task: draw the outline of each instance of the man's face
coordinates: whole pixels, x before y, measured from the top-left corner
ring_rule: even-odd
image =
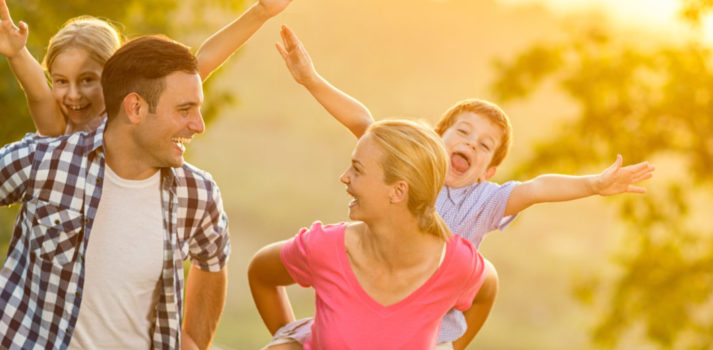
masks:
[[[486,118],[473,112],[463,112],[456,117],[456,122],[441,135],[450,159],[449,168],[445,183],[448,186],[456,188],[467,186],[476,182],[486,181],[494,175],[495,168],[489,166],[495,151],[501,142],[501,129],[495,124]]]
[[[145,160],[148,166],[156,169],[166,167],[181,167],[184,162],[183,156],[185,151],[185,145],[189,143],[194,134],[202,133],[205,127],[200,110],[203,100],[202,83],[198,74],[178,71],[165,76],[165,87],[159,98],[155,112],[150,112],[147,105],[144,118],[137,128],[135,135],[136,142],[146,156]]]

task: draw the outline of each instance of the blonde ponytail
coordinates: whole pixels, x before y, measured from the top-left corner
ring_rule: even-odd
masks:
[[[418,220],[419,228],[423,231],[446,240],[452,234],[435,209],[435,201],[444,183],[447,170],[447,153],[440,138],[432,129],[425,125],[405,120],[384,120],[372,124],[367,131],[381,148],[384,154],[381,164],[384,171],[384,181],[389,184],[402,180],[408,184],[408,209]]]

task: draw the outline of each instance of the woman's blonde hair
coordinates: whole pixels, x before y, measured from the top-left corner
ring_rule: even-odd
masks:
[[[89,16],[81,16],[73,18],[66,22],[63,26],[49,41],[47,52],[43,61],[43,66],[50,74],[52,65],[59,54],[65,50],[71,48],[81,48],[87,50],[92,58],[103,66],[112,54],[120,47],[122,40],[118,30],[111,24],[104,20]]]
[[[408,210],[417,217],[419,228],[424,231],[446,240],[451,236],[450,230],[435,209],[435,201],[444,183],[447,171],[447,154],[441,139],[432,129],[425,125],[405,120],[385,120],[374,123],[368,128],[367,132],[383,151],[383,157],[381,163],[384,173],[384,181],[389,185],[401,180],[408,184]]]

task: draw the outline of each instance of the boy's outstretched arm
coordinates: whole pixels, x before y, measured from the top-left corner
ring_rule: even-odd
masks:
[[[283,265],[280,256],[280,252],[285,241],[281,241],[269,245],[262,248],[254,255],[248,267],[248,279],[253,299],[260,315],[268,329],[270,333],[274,335],[279,328],[295,320],[295,317],[284,287],[285,286],[295,283]]]
[[[606,196],[623,193],[644,193],[646,189],[633,185],[639,182],[651,178],[655,167],[647,162],[622,167],[622,156],[618,155],[615,163],[598,175],[577,176],[555,175],[542,175],[516,186],[510,196],[505,211],[505,216],[513,215],[534,204],[545,202],[552,202],[573,200],[597,194]]]
[[[26,48],[26,44],[28,36],[28,25],[22,21],[16,26],[11,17],[5,0],[0,0],[0,54],[6,56],[12,70],[25,93],[31,116],[39,133],[48,136],[57,136],[63,134],[66,126],[65,121],[58,109],[46,80],[43,69]]]
[[[281,35],[284,47],[276,43],[277,50],[284,60],[289,70],[296,82],[304,86],[323,107],[338,121],[345,126],[359,139],[373,122],[372,115],[366,107],[357,100],[336,88],[317,73],[310,57],[303,45],[293,31],[286,26],[282,26]]]
[[[201,45],[196,55],[198,62],[199,73],[203,81],[204,81],[253,35],[267,20],[283,11],[289,4],[292,0],[259,0],[238,18],[215,33],[205,40]]]

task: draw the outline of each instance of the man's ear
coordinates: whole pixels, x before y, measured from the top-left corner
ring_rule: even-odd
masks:
[[[390,194],[390,203],[396,203],[407,200],[408,196],[408,189],[409,191],[408,185],[405,181],[401,180],[396,182],[396,183],[392,185],[392,190]]]
[[[141,96],[134,92],[132,92],[125,96],[122,102],[122,107],[130,123],[134,124],[138,124],[142,120],[145,113],[146,106],[145,102]]]
[[[487,181],[492,178],[495,174],[497,170],[497,167],[493,166],[494,167],[489,167],[484,173],[482,177],[482,181]]]

